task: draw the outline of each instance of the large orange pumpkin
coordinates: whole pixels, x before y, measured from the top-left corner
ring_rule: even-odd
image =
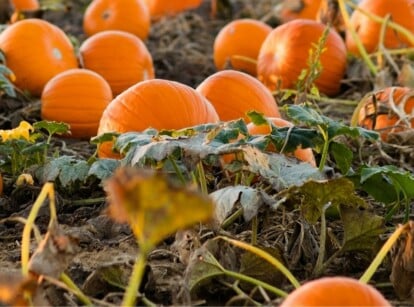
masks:
[[[256,111],[262,113],[266,116],[273,117],[280,117],[279,109],[275,100],[270,91],[259,81],[255,78],[245,73],[233,70],[224,70],[216,73],[205,79],[196,89],[200,93],[208,99],[214,106],[221,120],[226,121],[242,118],[247,122],[251,121],[246,114],[249,111]]]
[[[255,125],[254,123],[250,123],[246,126],[250,135],[266,135],[271,133],[271,122],[275,126],[280,128],[285,127],[293,127],[294,125],[290,122],[281,118],[268,117],[268,123],[261,125]],[[303,149],[298,147],[293,153],[296,158],[302,161],[309,162],[312,166],[316,166],[315,158],[313,154],[312,149],[308,148]],[[271,143],[267,150],[271,151],[275,151],[274,147]]]
[[[320,6],[321,0],[284,0],[280,5],[278,16],[281,22],[284,23],[296,19],[315,19]]]
[[[271,32],[263,43],[259,53],[257,66],[259,79],[272,90],[276,90],[280,84],[281,89],[294,88],[294,87],[303,69],[307,69],[310,50],[317,44],[324,31],[327,26],[312,20],[297,19],[279,26]],[[342,39],[336,31],[330,29],[326,40],[325,49],[320,58],[322,69],[320,76],[316,79],[315,84],[321,93],[328,95],[334,95],[338,93],[340,89],[340,83],[344,75],[346,67],[346,50],[345,45]]]
[[[154,69],[151,55],[142,40],[130,33],[122,31],[112,30],[100,32],[90,37],[82,43],[79,50],[82,67],[92,70],[100,74],[108,81],[115,96],[136,83],[145,80],[154,78]]]
[[[122,133],[132,131],[142,131],[151,127],[159,130],[166,129],[179,129],[201,124],[218,122],[219,118],[213,106],[200,94],[192,88],[186,85],[173,81],[158,79],[153,79],[137,83],[119,95],[108,105],[103,114],[99,125],[98,134],[109,132],[117,132]],[[117,157],[111,150],[112,142],[106,142],[99,146],[98,153],[100,157]]]
[[[27,11],[38,10],[40,7],[38,0],[10,0],[11,4],[15,11]]]
[[[372,14],[384,17],[390,14],[390,20],[406,28],[411,32],[414,32],[414,9],[410,0],[362,0],[358,6],[359,8]],[[380,40],[381,24],[373,20],[356,9],[352,15],[350,21],[350,25],[354,30],[368,53],[376,51]],[[407,46],[412,46],[409,40],[401,34],[390,28],[387,28],[383,42],[386,48],[395,48]],[[359,55],[359,52],[355,42],[352,37],[349,30],[346,33],[346,45],[349,52],[355,55]]]
[[[151,17],[156,20],[164,16],[174,15],[181,12],[186,11],[184,10],[194,9],[200,6],[203,1],[201,0],[148,0],[144,0],[148,7],[150,12]]]
[[[84,69],[71,69],[57,75],[46,84],[41,96],[41,119],[64,122],[70,125],[71,137],[78,138],[89,138],[96,135],[100,119],[105,108],[112,101],[112,93],[109,84],[98,74],[92,71]]]
[[[231,22],[224,26],[217,35],[214,42],[214,50],[213,54],[215,66],[218,70],[222,70],[230,66],[231,68],[243,71],[253,75],[257,74],[256,63],[260,48],[267,35],[271,32],[272,28],[263,22],[252,19],[239,19]]]
[[[382,140],[386,141],[389,133],[401,131],[405,129],[414,127],[414,91],[407,87],[388,87],[384,89],[379,90],[365,96],[361,102],[359,108],[356,109],[358,118],[358,125],[371,130],[376,130],[380,133]],[[393,110],[398,110],[398,115],[397,113]]]
[[[281,307],[302,306],[375,306],[392,306],[383,296],[380,292],[370,285],[364,284],[352,278],[339,276],[333,277],[325,277],[308,282],[303,285],[289,294],[287,298],[282,302]]]
[[[38,19],[26,19],[11,25],[0,34],[0,49],[5,53],[7,65],[14,73],[16,77],[15,83],[20,89],[29,91],[33,95],[39,96],[41,93],[45,84],[53,77],[57,74],[68,69],[78,67],[78,63],[73,46],[63,31],[54,25],[46,21]]]
[[[106,30],[120,30],[132,33],[133,34],[144,40],[148,37],[150,29],[150,15],[147,7],[143,0],[124,0],[120,1],[112,0],[93,0],[85,11],[83,19],[83,28],[86,35],[90,36],[98,32]]]

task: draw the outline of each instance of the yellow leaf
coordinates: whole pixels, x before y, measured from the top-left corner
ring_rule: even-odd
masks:
[[[129,167],[121,167],[115,172],[113,177],[106,181],[105,188],[109,201],[109,215],[119,222],[127,222],[130,226],[139,243],[154,246],[168,236],[176,232],[177,230],[184,229],[198,222],[202,222],[211,218],[213,214],[213,205],[212,200],[198,192],[189,189],[189,188],[173,186],[162,174],[151,171]]]

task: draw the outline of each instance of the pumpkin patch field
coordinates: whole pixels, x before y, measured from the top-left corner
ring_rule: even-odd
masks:
[[[340,306],[413,306],[414,299],[414,0],[9,0],[0,2],[0,305],[15,306]]]

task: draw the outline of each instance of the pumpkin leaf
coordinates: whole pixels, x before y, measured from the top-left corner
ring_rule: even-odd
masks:
[[[91,138],[90,141],[93,144],[100,144],[105,142],[112,141],[121,134],[117,133],[118,132],[106,132]]]
[[[56,134],[61,135],[69,132],[70,128],[68,124],[61,122],[51,121],[47,121],[43,120],[43,121],[34,122],[33,127],[37,130],[43,129],[47,131],[49,136],[55,135]]]
[[[215,204],[215,221],[220,225],[233,210],[235,206],[239,203],[243,209],[243,216],[245,221],[248,222],[255,216],[256,216],[260,207],[265,204],[270,205],[275,202],[264,192],[250,187],[238,185],[236,186],[231,186],[220,189],[210,193],[210,197]]]
[[[278,196],[282,199],[282,203],[286,202],[300,207],[302,215],[309,223],[314,224],[319,220],[325,209],[326,205],[330,204],[330,206],[339,209],[339,206],[343,204],[356,208],[366,208],[367,206],[364,200],[355,194],[354,185],[350,180],[343,177],[334,179],[315,181],[314,180],[305,182],[302,186],[293,186],[279,193]]]
[[[115,159],[99,159],[95,161],[94,161],[90,167],[88,172],[88,176],[94,176],[101,180],[102,181],[108,178],[112,175],[116,168],[120,166],[120,161],[119,161]]]
[[[352,161],[353,155],[352,151],[345,145],[344,144],[333,141],[330,145],[330,150],[336,163],[337,168],[339,169],[342,174],[347,174],[350,169]]]
[[[346,206],[341,206],[340,210],[341,218],[344,228],[344,242],[342,247],[342,251],[351,251],[374,250],[379,240],[379,235],[385,232],[385,227],[384,218],[374,214],[370,211],[358,208]]]
[[[251,121],[253,123],[256,125],[262,125],[267,123],[268,121],[265,116],[261,113],[256,111],[249,111],[247,114],[247,115]]]

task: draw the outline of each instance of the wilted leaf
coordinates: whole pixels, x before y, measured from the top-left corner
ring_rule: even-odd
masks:
[[[191,190],[187,188],[173,186],[163,175],[148,170],[129,167],[122,167],[117,169],[113,177],[109,178],[105,183],[105,189],[108,196],[109,204],[109,215],[114,219],[120,222],[128,222],[138,241],[143,244],[154,246],[166,237],[172,234],[178,230],[186,228],[197,222],[202,222],[210,219],[213,213],[213,206],[212,201],[205,196],[196,191]]]
[[[309,181],[300,186],[293,186],[290,188],[279,193],[278,196],[283,199],[283,201],[300,207],[302,214],[307,221],[312,224],[316,223],[319,219],[324,211],[324,209],[329,203],[331,207],[339,208],[339,206],[343,204],[349,207],[358,208],[364,208],[367,206],[364,200],[355,194],[354,186],[351,180],[342,177],[336,179],[316,181]]]
[[[335,142],[331,142],[330,146],[330,150],[333,156],[336,163],[337,168],[339,169],[342,174],[347,174],[351,166],[353,155],[352,151],[345,145],[341,143]]]
[[[238,185],[239,186],[231,186],[220,189],[213,192],[209,195],[215,204],[215,220],[220,225],[233,210],[237,203],[239,203],[243,209],[243,218],[248,222],[255,216],[256,216],[259,209],[263,204],[270,205],[275,202],[264,192],[250,187]]]
[[[353,207],[345,206],[341,206],[340,211],[342,220],[344,227],[344,242],[342,247],[342,251],[350,251],[373,250],[379,239],[379,235],[385,232],[384,218],[377,215],[367,210],[363,210]]]

